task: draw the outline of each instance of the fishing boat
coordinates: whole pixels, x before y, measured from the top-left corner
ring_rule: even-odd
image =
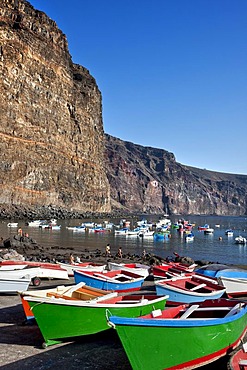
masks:
[[[232,370],[242,370],[247,369],[247,343],[243,343],[241,347],[236,349],[231,355],[227,365],[227,369]]]
[[[18,227],[18,223],[13,222],[9,222],[7,225],[7,227],[9,227],[12,228],[10,227],[14,228]]]
[[[149,314],[134,318],[114,316],[109,316],[109,323],[116,330],[133,370],[154,370],[167,369],[171,370],[186,369],[193,369],[212,362],[227,354],[232,350],[238,346],[245,334],[247,325],[247,308],[246,303],[238,301],[223,299],[217,300],[209,300],[197,304],[189,305],[180,305],[162,310],[155,310]]]
[[[234,233],[232,229],[228,229],[225,231],[225,235],[229,237],[233,237]]]
[[[164,279],[153,282],[155,283],[156,292],[159,296],[163,294],[169,296],[169,304],[180,303],[184,303],[201,302],[207,299],[217,299],[221,297],[225,293],[226,289],[222,286],[218,284],[215,280],[209,278],[203,277],[194,274],[189,276],[174,277],[170,279]]]
[[[144,239],[147,238],[153,238],[155,231],[153,230],[149,230],[148,229],[140,231],[138,235],[139,237]]]
[[[77,232],[84,232],[86,231],[86,227],[84,223],[80,224],[82,225],[74,226],[68,226],[66,227],[69,231],[70,230]]]
[[[208,229],[209,227],[209,225],[207,224],[202,225],[204,226],[198,226],[198,231],[204,231]]]
[[[26,266],[25,268],[21,269],[16,269],[10,270],[12,269],[5,270],[0,268],[0,277],[3,278],[30,278],[32,279],[40,275],[40,268],[38,267],[30,267]]]
[[[72,264],[59,262],[60,267],[67,270],[68,276],[74,276],[74,270],[83,270],[90,271],[101,272],[105,270],[107,266],[99,263],[87,262],[76,263]]]
[[[60,279],[69,279],[68,274],[66,269],[61,268],[58,264],[54,264],[46,262],[23,261],[5,260],[0,262],[0,270],[3,268],[7,269],[6,268],[14,270],[15,269],[22,269],[28,267],[39,267],[39,278]]]
[[[27,320],[34,319],[34,315],[29,306],[28,301],[24,299],[24,297],[55,298],[59,298],[69,300],[73,300],[78,299],[81,301],[89,301],[94,299],[100,297],[108,295],[113,292],[98,289],[87,286],[84,282],[81,283],[67,286],[61,285],[52,288],[46,289],[24,290],[17,291],[20,296],[25,315]],[[114,292],[112,296],[116,296],[118,294]]]
[[[208,228],[204,230],[204,234],[207,235],[213,234],[214,233],[214,229],[213,228],[209,228],[208,226]]]
[[[115,235],[127,235],[129,231],[129,228],[128,228],[124,227],[126,228],[116,229],[115,231]]]
[[[190,234],[186,234],[185,237],[185,241],[187,242],[194,241],[194,237],[195,237],[193,233],[188,233]]]
[[[166,231],[160,231],[154,232],[153,237],[154,240],[156,241],[169,239],[170,235],[170,231],[168,230]]]
[[[230,297],[242,297],[247,296],[247,278],[232,278],[223,276],[219,276],[218,279],[219,283],[225,287],[226,288],[226,292],[229,298]]]
[[[198,268],[195,271],[196,273],[201,274],[205,276],[216,278],[218,278],[222,276],[226,277],[235,278],[246,278],[247,280],[247,270],[239,268],[233,268],[230,266],[222,264],[209,264]]]
[[[59,343],[64,340],[74,338],[85,335],[94,334],[112,328],[108,325],[107,316],[114,315],[132,317],[136,317],[141,315],[150,313],[153,309],[164,309],[167,297],[163,296],[158,298],[156,295],[139,295],[135,294],[129,295],[120,295],[116,293],[112,293],[90,300],[71,299],[57,298],[24,296],[22,300],[27,301],[43,336],[45,341],[43,344],[44,347]]]
[[[235,238],[235,243],[238,244],[246,244],[247,242],[247,238],[244,237],[240,235],[239,236]]]
[[[124,270],[107,271],[99,272],[92,272],[83,270],[74,271],[74,275],[75,283],[84,282],[88,285],[99,289],[125,292],[139,290],[144,282],[144,277],[136,273],[134,273]]]
[[[29,277],[24,278],[14,277],[1,277],[0,275],[0,293],[17,293],[17,291],[22,290],[27,290],[29,285],[31,281],[31,278]]]
[[[142,276],[145,278],[149,275],[150,267],[150,266],[138,263],[120,263],[120,264],[113,262],[108,262],[108,269],[111,271],[119,270],[132,272]]]
[[[163,263],[160,265],[153,265],[152,269],[153,275],[155,279],[162,278],[167,278],[167,271],[172,272],[178,275],[189,274],[194,271],[195,267],[197,266],[196,264],[186,265],[182,263],[176,262],[166,262],[168,263]]]
[[[27,226],[34,227],[38,227],[41,225],[39,224],[45,223],[45,220],[35,220],[27,222]]]

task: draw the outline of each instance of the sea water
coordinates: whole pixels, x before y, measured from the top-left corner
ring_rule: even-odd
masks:
[[[141,256],[144,250],[148,253],[156,255],[164,258],[169,257],[174,257],[175,252],[182,256],[186,256],[190,257],[194,260],[199,260],[229,264],[242,265],[247,265],[247,245],[239,245],[235,243],[235,237],[241,235],[247,238],[247,217],[215,216],[189,216],[171,216],[170,220],[175,223],[180,219],[188,220],[190,223],[195,224],[193,231],[195,236],[194,241],[186,242],[184,233],[180,233],[175,229],[171,229],[171,237],[164,240],[153,241],[153,238],[144,239],[137,236],[115,235],[114,228],[107,233],[77,232],[67,229],[67,226],[78,226],[84,221],[90,221],[88,220],[57,220],[57,224],[61,226],[60,230],[45,229],[27,226],[25,221],[18,221],[18,228],[11,228],[6,226],[9,221],[4,220],[0,222],[0,237],[6,239],[12,235],[16,235],[19,227],[40,245],[45,247],[59,247],[73,249],[77,255],[83,254],[85,249],[93,251],[98,249],[104,252],[106,244],[110,243],[112,254],[116,254],[120,246],[124,255],[125,254],[137,255]],[[139,218],[126,218],[130,223],[132,229],[137,226],[136,222],[144,218],[153,223],[157,222],[160,216],[154,215],[146,215]],[[198,226],[203,226],[206,222],[215,232],[211,235],[205,235],[203,231],[198,231]],[[106,221],[111,222],[115,225],[119,226],[121,219],[96,219],[98,220],[89,220],[99,223]],[[234,237],[229,237],[224,234],[227,229],[233,229],[234,233]],[[56,253],[54,248],[52,252]]]

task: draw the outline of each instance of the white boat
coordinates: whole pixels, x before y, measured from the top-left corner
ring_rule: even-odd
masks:
[[[142,233],[148,229],[144,226],[140,226],[132,230],[128,230],[127,235],[130,236],[139,236],[140,233]]]
[[[7,224],[7,227],[18,227],[18,223],[10,222]]]
[[[0,277],[0,293],[17,293],[17,291],[23,290],[27,290],[31,280],[30,278],[13,278],[9,277],[9,278]]]
[[[145,238],[153,238],[155,231],[145,230],[143,231],[139,231],[141,232],[137,235],[140,237]]]
[[[86,228],[84,224],[80,224],[82,225],[75,226],[71,226],[65,227],[69,230],[71,230],[77,232],[85,232],[86,230]]]
[[[127,235],[129,230],[128,228],[123,228],[121,229],[116,229],[115,231],[115,235]]]
[[[89,262],[76,263],[72,264],[64,263],[59,262],[58,264],[59,264],[61,268],[66,269],[69,276],[74,276],[74,271],[79,270],[93,271],[98,272],[102,272],[106,269],[106,265],[105,265]]]
[[[171,220],[167,218],[162,218],[164,219],[160,219],[156,224],[156,228],[159,228],[165,226],[171,226]]]
[[[225,287],[227,295],[231,298],[234,297],[242,297],[247,295],[247,279],[245,278],[233,278],[221,276],[218,279],[219,283]]]
[[[28,226],[33,227],[39,227],[40,225],[40,224],[44,223],[44,220],[32,220],[34,221],[29,221],[28,224]]]
[[[61,229],[61,225],[55,225],[51,224],[50,227],[50,229],[55,230],[60,230]]]
[[[68,274],[66,269],[61,268],[58,264],[54,264],[46,262],[21,261],[10,261],[6,260],[0,262],[0,268],[2,268],[2,266],[7,266],[12,268],[13,270],[19,268],[21,269],[29,267],[39,267],[39,275],[36,276],[40,278],[59,279],[69,279]]]
[[[225,235],[227,235],[229,237],[233,237],[233,230],[229,229],[225,231]]]
[[[150,266],[142,264],[137,263],[117,264],[119,263],[112,262],[108,262],[108,267],[110,271],[117,270],[126,271],[134,273],[142,276],[145,278],[149,275],[150,267]]]
[[[214,229],[212,228],[208,228],[204,230],[204,234],[213,234],[214,233]]]
[[[28,268],[30,267],[26,267],[21,269],[7,270],[1,270],[0,268],[0,278],[4,278],[9,279],[13,278],[18,279],[33,279],[34,277],[38,277],[40,274],[40,268],[38,267],[34,267]]]
[[[239,236],[235,238],[236,245],[237,244],[246,244],[247,243],[247,239],[246,238],[242,236]]]

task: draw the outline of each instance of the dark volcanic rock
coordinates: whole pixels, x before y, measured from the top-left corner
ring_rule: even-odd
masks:
[[[150,213],[159,213],[168,212],[171,214],[204,214],[227,215],[243,215],[247,214],[247,176],[215,172],[186,166],[176,162],[174,155],[167,151],[138,145],[115,138],[109,135],[105,135],[106,139],[106,151],[105,151],[107,174],[111,189],[111,202],[114,209],[121,209],[129,212]]]

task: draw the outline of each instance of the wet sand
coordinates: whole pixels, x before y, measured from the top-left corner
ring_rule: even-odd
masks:
[[[1,369],[6,370],[39,369],[39,370],[54,369],[62,369],[105,370],[111,369],[131,370],[131,366],[114,329],[99,334],[82,337],[72,342],[68,342],[42,349],[43,338],[35,322],[31,324],[27,324],[19,296],[15,295],[2,294],[0,297],[0,363]],[[202,370],[226,370],[228,357],[225,357],[211,364],[200,368]],[[70,280],[60,280],[42,281],[40,288],[46,288],[59,285],[69,285],[74,283],[74,279],[70,277]],[[142,290],[149,291],[154,289],[153,280],[146,281]],[[30,286],[29,290],[38,289]]]

